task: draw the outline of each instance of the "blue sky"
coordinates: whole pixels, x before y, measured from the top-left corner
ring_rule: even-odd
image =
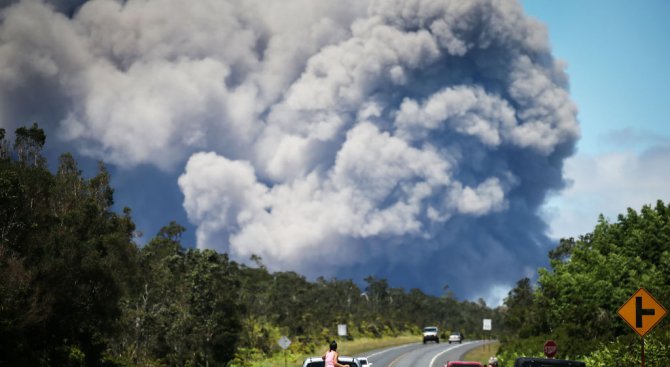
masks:
[[[580,153],[592,154],[631,148],[642,149],[663,139],[670,139],[670,126],[666,109],[670,100],[670,70],[670,24],[667,19],[670,9],[670,1],[574,1],[526,0],[522,3],[527,13],[547,25],[554,56],[567,62],[573,100],[577,102],[582,131],[582,137],[578,145]],[[629,141],[612,140],[610,135],[620,131],[636,132]]]
[[[668,147],[670,143],[670,116],[667,110],[670,100],[670,25],[666,18],[670,11],[670,1],[569,1],[527,0],[522,3],[526,12],[546,25],[554,56],[566,62],[572,99],[578,105],[581,136],[577,146],[577,154],[566,162],[567,177],[574,180],[573,187],[549,202],[546,207],[556,234],[562,236],[578,236],[593,228],[598,214],[602,213],[612,221],[629,207],[638,210],[645,204],[654,204],[656,199],[670,200],[667,179]]]

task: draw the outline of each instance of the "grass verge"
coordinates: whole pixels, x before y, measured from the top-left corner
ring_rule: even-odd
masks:
[[[383,338],[363,338],[356,340],[338,342],[338,350],[342,355],[355,356],[362,355],[366,353],[377,349],[412,343],[421,342],[421,336],[411,335],[404,336]]]
[[[490,356],[495,356],[497,353],[500,346],[500,341],[494,341],[494,342],[475,348],[470,351],[464,355],[463,359],[469,361],[476,361],[481,362],[485,367]]]

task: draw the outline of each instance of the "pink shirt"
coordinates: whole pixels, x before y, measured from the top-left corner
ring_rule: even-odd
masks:
[[[334,357],[336,352],[331,350],[326,353],[325,363],[325,367],[334,367]]]

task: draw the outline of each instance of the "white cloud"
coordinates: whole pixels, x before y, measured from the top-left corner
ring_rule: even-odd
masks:
[[[253,167],[248,162],[236,161],[231,161],[214,153],[199,153],[192,156],[187,163],[184,174],[180,177],[178,183],[184,195],[184,206],[192,220],[202,224],[198,231],[198,242],[208,244],[213,247],[225,250],[228,241],[226,237],[217,237],[217,234],[225,233],[237,228],[251,217],[258,216],[268,204],[266,200],[267,187],[257,182]]]
[[[475,188],[465,187],[459,184],[454,185],[454,188],[449,192],[448,201],[457,208],[459,212],[467,214],[480,215],[486,214],[492,211],[498,211],[503,209],[505,205],[505,192],[500,183],[499,178],[489,178]]]
[[[46,79],[68,105],[61,107],[67,110],[57,127],[61,138],[74,143],[87,154],[125,167],[148,163],[170,170],[198,149],[214,149],[228,155],[249,157],[252,145],[263,126],[261,117],[302,73],[309,58],[326,45],[338,42],[350,36],[349,24],[365,11],[364,4],[354,1],[312,3],[304,0],[280,1],[247,1],[243,6],[235,1],[208,0],[189,3],[173,0],[131,1],[95,0],[86,2],[71,19],[39,1],[23,1],[3,10],[4,16],[0,28],[0,97],[18,93],[11,88],[28,88],[31,77]],[[0,116],[3,126],[14,118],[6,108]],[[48,95],[49,90],[30,92],[39,100],[39,92]],[[292,12],[310,10],[296,18]]]
[[[181,157],[184,147],[203,148],[207,146],[206,135],[202,133],[208,129],[207,122],[200,117],[211,111],[216,111],[216,101],[228,97],[222,83],[228,72],[224,65],[207,59],[201,60],[171,62],[157,61],[149,64],[135,63],[125,72],[120,72],[105,65],[96,65],[81,77],[87,80],[88,92],[83,99],[83,105],[69,114],[62,124],[62,136],[69,140],[88,139],[102,139],[108,160],[126,165],[134,165],[151,160],[161,167],[168,167]],[[92,153],[100,148],[95,146]],[[235,134],[234,129],[230,128],[231,133]]]
[[[358,259],[367,249],[347,239],[364,239],[387,235],[399,236],[406,235],[421,236],[428,228],[423,221],[424,216],[440,222],[446,220],[456,213],[481,215],[504,209],[505,189],[499,178],[489,178],[473,189],[451,179],[451,164],[429,146],[424,149],[413,148],[404,141],[380,130],[372,124],[363,123],[350,130],[337,156],[332,169],[322,174],[314,172],[275,184],[270,188],[260,183],[252,166],[246,162],[232,161],[215,153],[197,154],[191,157],[179,182],[185,197],[184,206],[191,220],[198,223],[198,247],[228,250],[234,258],[247,259],[253,254],[261,254],[270,268],[292,267],[312,272],[314,264],[338,262],[338,258],[332,258],[333,251],[342,251]],[[450,200],[439,203],[439,199],[448,190]],[[338,246],[324,251],[324,244]]]
[[[507,285],[494,285],[489,288],[484,296],[482,296],[486,303],[488,307],[497,307],[502,306],[505,299],[508,295],[512,287]],[[500,328],[501,325],[492,325],[493,330]]]
[[[629,207],[639,212],[643,205],[655,205],[657,200],[670,201],[670,172],[667,168],[670,157],[670,144],[661,146],[655,146],[641,153],[630,151],[610,152],[597,155],[579,154],[565,161],[565,176],[572,184],[558,196],[553,197],[543,208],[550,227],[550,235],[555,238],[577,237],[593,231],[600,213],[612,222],[616,221],[619,214],[625,214]]]
[[[413,138],[417,136],[423,140],[433,130],[443,129],[447,127],[441,125],[446,124],[450,128],[462,134],[477,136],[485,145],[496,146],[501,144],[503,138],[511,134],[516,125],[515,111],[508,103],[499,97],[487,94],[481,87],[473,87],[460,86],[453,88],[448,88],[433,95],[420,106],[417,102],[411,99],[405,99],[395,120],[401,134]]]

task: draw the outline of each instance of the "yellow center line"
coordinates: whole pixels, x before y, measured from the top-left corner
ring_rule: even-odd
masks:
[[[393,360],[388,366],[389,367],[394,367],[397,362],[401,359],[407,355],[407,353],[403,353]]]

